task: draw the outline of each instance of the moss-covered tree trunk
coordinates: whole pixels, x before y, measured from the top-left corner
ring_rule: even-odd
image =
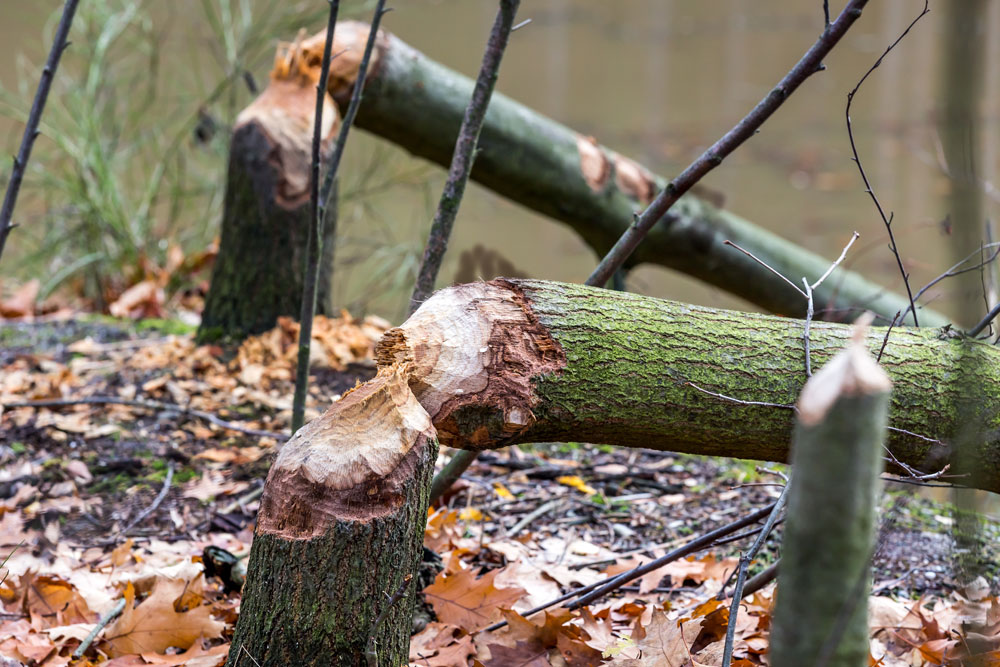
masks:
[[[498,92],[493,95],[479,139],[472,179],[517,203],[567,224],[602,256],[632,223],[634,217],[667,182],[636,162]],[[753,259],[724,244],[728,240],[738,244],[798,284],[803,276],[813,281],[825,272],[831,262],[695,195],[684,196],[649,234],[627,264],[653,263],[680,271],[741,297],[771,312],[802,317],[806,311],[805,299],[787,283]],[[377,43],[356,125],[391,141],[422,158],[448,166],[474,81],[436,62],[391,34],[385,34]],[[840,269],[814,292],[817,320],[850,321],[865,307],[887,320],[910,305],[905,296],[891,292],[853,272]],[[345,54],[334,61],[329,90],[342,108],[346,106],[368,32],[368,24],[342,21],[336,28],[334,51]],[[948,319],[930,309],[920,309],[920,322],[930,326],[942,326]],[[321,52],[324,32],[308,39],[306,46]]]
[[[386,333],[377,349],[379,376],[337,401],[326,414],[304,427],[280,452],[266,483],[230,665],[245,651],[262,665],[359,665],[373,635],[385,665],[403,664],[414,590],[392,605],[377,628],[375,621],[407,575],[415,575],[437,442],[473,451],[524,442],[571,440],[752,459],[787,460],[794,415],[791,404],[802,390],[804,375],[802,321],[699,307],[572,284],[524,280],[502,279],[447,288],[434,294],[404,324]],[[976,415],[988,432],[1000,433],[1000,349],[933,329],[895,328],[881,360],[894,382],[888,444],[897,459],[921,471],[937,471],[956,456],[946,439],[955,429],[967,382],[955,378],[955,359],[976,357]],[[979,463],[974,474],[960,482],[1000,493],[1000,447],[993,438],[966,454]],[[825,364],[850,336],[846,325],[817,323],[811,333],[814,368]],[[885,329],[872,329],[862,343],[872,352],[880,349]]]
[[[323,416],[304,427],[281,449],[266,482],[250,557],[240,616],[236,627],[228,664],[294,667],[369,666],[367,653],[375,652],[379,664],[387,667],[407,664],[409,637],[418,586],[406,579],[415,572],[421,556],[429,485],[438,444],[429,418],[410,391],[402,368],[385,368],[375,379],[345,395]]]
[[[782,546],[777,604],[770,644],[770,664],[774,667],[795,667],[821,664],[830,667],[862,667],[868,664],[869,648],[868,608],[876,506],[891,383],[866,350],[860,337],[811,378],[802,392],[794,441],[792,478]]]
[[[441,444],[464,449],[485,449],[526,442],[581,441],[691,453],[777,461],[787,461],[794,418],[792,406],[804,384],[803,322],[774,316],[713,309],[565,283],[500,279],[440,290],[400,327],[389,331],[377,347],[378,364],[408,363],[411,388],[434,422]],[[959,481],[983,489],[1000,492],[1000,349],[938,329],[894,328],[880,362],[894,381],[888,444],[898,459],[924,472],[935,472],[957,458],[950,441],[961,419],[973,419],[991,435],[964,454],[977,462],[971,477]],[[849,326],[815,322],[811,330],[812,368],[820,368],[849,338]],[[872,328],[864,344],[875,354],[880,350],[886,329]],[[956,360],[975,358],[973,383],[958,376]],[[973,414],[958,410],[962,404],[975,406]]]
[[[306,241],[310,224],[310,148],[315,100],[315,83],[298,72],[276,73],[265,91],[238,116],[231,142],[220,242],[199,332],[201,341],[227,337],[237,339],[272,328],[279,316],[300,316]],[[332,314],[333,308],[330,290],[334,243],[332,234],[335,225],[327,223],[320,269],[317,313]],[[323,131],[325,153],[338,121],[335,106],[328,98]],[[330,215],[336,215],[336,205],[332,205]]]

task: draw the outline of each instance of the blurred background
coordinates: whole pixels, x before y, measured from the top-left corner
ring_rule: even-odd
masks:
[[[314,33],[325,25],[326,2],[263,0],[178,0],[172,1],[88,0],[81,5],[36,146],[3,265],[0,287],[38,277],[42,298],[63,294],[102,308],[124,288],[172,262],[190,260],[193,271],[176,275],[168,289],[168,302],[193,304],[209,273],[193,269],[219,231],[229,129],[237,113],[254,98],[248,78],[264,86],[278,40],[292,40],[300,27]],[[524,0],[518,16],[533,21],[513,34],[496,89],[671,178],[745,114],[801,56],[823,29],[822,3],[797,0]],[[957,23],[939,2],[866,82],[852,108],[854,127],[862,160],[885,209],[893,211],[898,247],[917,288],[979,245],[975,233],[961,241],[954,232],[955,191],[972,181],[980,203],[968,215],[981,237],[999,208],[1000,1],[969,2],[967,23]],[[810,78],[753,139],[703,181],[731,211],[833,260],[856,229],[861,235],[846,264],[894,290],[904,289],[884,229],[852,162],[844,116],[847,92],[923,7],[912,0],[874,2],[826,62],[827,70]],[[341,173],[342,203],[335,284],[336,302],[356,314],[371,312],[400,321],[445,172],[359,130],[351,135]],[[441,283],[454,279],[463,255],[507,259],[504,269],[546,279],[583,281],[598,259],[573,232],[473,185],[462,206]],[[441,63],[475,78],[497,3],[484,0],[404,0],[384,18],[384,27]],[[14,153],[62,2],[0,4],[0,40],[7,45],[0,63],[0,139],[8,155]],[[749,308],[731,296],[665,269],[643,266],[629,274],[631,291],[715,306]],[[947,281],[929,297],[936,307],[957,315],[963,288],[980,313],[985,312],[979,275],[970,287]],[[963,93],[976,101],[954,140],[943,130],[948,101]],[[364,2],[347,2],[342,15],[367,20],[370,9]],[[9,176],[10,161],[0,166],[0,187]]]

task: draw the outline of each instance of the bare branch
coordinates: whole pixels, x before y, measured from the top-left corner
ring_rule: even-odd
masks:
[[[802,58],[754,109],[664,188],[664,189],[619,239],[587,280],[586,284],[594,286],[604,285],[633,252],[649,231],[687,191],[755,133],[761,126],[808,77],[821,69],[822,61],[860,16],[868,0],[850,0],[835,22],[831,24]]]
[[[889,236],[889,247],[894,255],[908,295],[913,318],[913,325],[919,327],[914,297],[909,282],[909,277],[903,265],[897,246],[892,228],[892,212],[887,216],[873,189],[859,157],[853,132],[850,113],[851,107],[855,96],[865,81],[881,64],[884,59],[902,40],[922,17],[929,13],[928,0],[926,0],[922,11],[907,27],[893,43],[889,45],[883,53],[861,78],[852,90],[848,93],[845,114],[847,130],[854,161],[858,168],[867,192],[875,205]]]
[[[0,212],[0,257],[2,254],[8,234],[14,226],[11,222],[16,201],[34,142],[39,134],[38,128],[56,70],[62,54],[69,44],[68,35],[79,0],[66,0],[61,18],[44,68],[42,72],[34,100],[28,118],[18,153],[14,160],[13,168]]]
[[[409,306],[409,314],[413,313],[432,293],[473,165],[479,136],[497,78],[501,61],[511,33],[513,22],[520,0],[500,0],[500,6],[487,45],[478,77],[460,129],[448,175],[430,231]]]

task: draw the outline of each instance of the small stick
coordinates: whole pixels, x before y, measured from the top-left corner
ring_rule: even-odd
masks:
[[[453,454],[449,461],[433,479],[429,498],[432,505],[438,501],[454,484],[477,458],[478,452],[467,450],[460,450]]]
[[[56,70],[63,52],[69,46],[68,35],[79,0],[66,0],[61,18],[45,65],[43,69],[33,103],[27,121],[18,153],[14,160],[13,167],[0,212],[0,257],[9,233],[16,225],[11,223],[16,202],[33,145],[40,132],[38,128]]]
[[[737,148],[756,133],[761,126],[807,78],[822,69],[822,61],[860,16],[868,0],[850,0],[836,20],[828,26],[814,44],[785,76],[747,115],[664,188],[656,198],[622,235],[588,279],[587,285],[604,285],[616,270],[621,267],[651,229],[684,194]]]
[[[278,440],[285,440],[289,437],[282,433],[253,429],[219,418],[211,413],[175,404],[150,400],[134,400],[108,396],[94,396],[71,399],[48,399],[28,401],[17,401],[0,404],[0,410],[22,408],[64,407],[78,405],[117,405],[140,408],[155,411],[175,411],[179,413],[202,419],[223,428],[253,436],[274,438]]]
[[[500,6],[485,51],[480,71],[460,129],[448,175],[431,227],[409,306],[409,314],[413,313],[432,293],[472,168],[479,136],[498,75],[501,62],[512,28],[513,22],[520,0],[500,0]]]
[[[397,590],[389,597],[385,606],[380,612],[373,625],[370,637],[366,646],[365,655],[368,667],[378,667],[377,648],[375,644],[375,634],[377,629],[390,609],[401,599],[413,577],[411,573],[407,573]]]
[[[508,534],[508,538],[513,538],[522,530],[536,519],[560,505],[562,501],[561,497],[549,501],[543,504],[522,518],[516,525],[512,527]]]
[[[378,0],[370,27],[365,49],[357,74],[349,105],[341,125],[321,190],[319,186],[321,131],[322,110],[327,88],[332,46],[339,0],[330,0],[331,8],[325,40],[320,80],[317,86],[317,97],[312,150],[312,178],[311,185],[313,225],[309,229],[307,241],[307,260],[303,290],[295,389],[293,400],[292,434],[303,426],[308,382],[312,326],[317,302],[319,261],[328,206],[348,135],[360,104],[368,66],[377,36],[381,18],[384,13],[384,0]],[[332,221],[334,232],[336,228],[336,216]]]
[[[775,269],[749,251],[743,248],[737,244],[727,239],[724,244],[732,247],[747,255],[759,264],[773,273],[790,285],[794,289],[798,292],[805,298],[807,298],[807,294],[797,287],[792,281]]]
[[[85,638],[80,645],[72,654],[72,658],[79,660],[88,649],[101,631],[116,617],[123,612],[126,602],[125,598],[120,598],[113,607],[100,618],[95,626]]]
[[[804,324],[803,337],[805,356],[805,370],[807,379],[812,376],[811,365],[810,334],[810,327],[814,312],[814,304],[812,287],[804,277],[802,280],[807,296],[807,311]]]
[[[1000,313],[1000,302],[997,305],[993,307],[981,321],[974,327],[967,332],[967,335],[971,337],[977,337]]]
[[[150,506],[138,514],[118,535],[123,538],[132,528],[156,510],[165,498],[170,487],[174,472],[172,463],[168,463],[167,472],[161,490]]]
[[[750,562],[754,559],[773,528],[781,509],[785,504],[790,484],[786,484],[779,497],[773,505],[769,515],[757,538],[749,550],[740,557],[737,580],[733,590],[722,663],[722,667],[729,667],[732,658],[736,621],[746,581],[746,575]]]

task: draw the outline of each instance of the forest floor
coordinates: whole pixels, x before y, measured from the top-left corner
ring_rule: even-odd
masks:
[[[248,555],[263,479],[289,425],[297,326],[289,320],[233,349],[195,345],[191,331],[167,320],[130,323],[93,316],[76,320],[0,324],[0,466],[0,559],[10,554],[0,595],[0,661],[0,665],[222,665],[239,609],[238,583],[206,575],[204,560]],[[669,650],[701,665],[718,663],[728,609],[714,597],[725,587],[740,554],[756,537],[752,532],[664,566],[577,612],[558,609],[525,620],[505,607],[521,612],[666,553],[707,532],[771,503],[780,493],[785,466],[573,443],[545,443],[484,453],[429,517],[425,545],[441,558],[438,575],[424,590],[428,613],[413,641],[412,665],[525,665],[662,664],[649,656]],[[981,517],[978,554],[987,565],[976,587],[957,590],[953,508],[899,482],[889,482],[882,496],[872,603],[872,653],[884,665],[959,664],[973,625],[995,651],[1000,607],[989,582],[997,581],[1000,522]],[[343,392],[374,375],[373,346],[388,324],[375,317],[357,321],[346,317],[316,321],[315,358],[307,418],[315,417]],[[745,665],[764,664],[774,586],[770,583],[745,601],[737,626],[736,657]],[[124,598],[126,610],[103,627],[78,660],[72,657],[103,614]],[[780,524],[750,571],[762,572],[778,558]],[[486,633],[481,618],[510,620],[510,628]],[[71,401],[69,405],[14,406],[21,401]],[[471,590],[483,592],[474,605],[460,595]],[[681,637],[662,638],[667,626]]]

